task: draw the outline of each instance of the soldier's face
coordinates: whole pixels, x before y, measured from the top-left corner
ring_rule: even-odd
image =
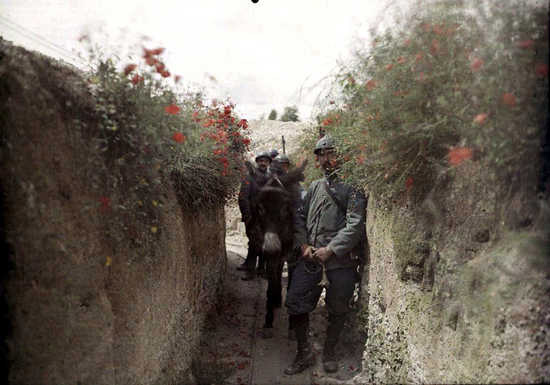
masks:
[[[260,158],[256,161],[258,168],[261,172],[266,172],[267,170],[268,165],[269,167],[270,161],[266,158],[262,158],[264,157]]]
[[[317,155],[317,159],[322,168],[326,171],[332,171],[336,168],[337,164],[337,155],[334,149],[329,149],[327,150],[322,150],[318,151]]]
[[[285,173],[288,172],[289,168],[289,164],[287,163],[281,163],[281,167],[284,171]]]

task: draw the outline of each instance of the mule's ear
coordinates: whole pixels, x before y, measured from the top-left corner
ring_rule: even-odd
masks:
[[[254,176],[255,172],[255,169],[253,165],[248,161],[249,160],[245,161],[245,165],[250,176]]]
[[[297,166],[296,168],[301,170],[303,172],[305,169],[308,163],[308,159],[306,157],[302,162],[297,164],[296,166]]]
[[[290,170],[280,178],[283,184],[287,187],[293,184],[295,184],[305,179],[304,170],[307,164],[307,159],[298,167],[296,167]]]

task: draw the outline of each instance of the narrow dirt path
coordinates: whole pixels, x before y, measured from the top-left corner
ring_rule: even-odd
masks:
[[[323,371],[321,362],[322,348],[326,326],[326,310],[322,301],[311,316],[310,337],[316,356],[316,363],[313,367],[298,375],[288,376],[283,373],[284,368],[290,364],[295,356],[296,342],[288,339],[288,316],[284,307],[277,311],[275,319],[274,337],[270,339],[262,338],[260,332],[265,318],[265,295],[268,282],[258,277],[251,281],[244,281],[240,279],[243,274],[235,269],[244,259],[246,248],[233,245],[228,251],[228,266],[224,287],[215,310],[208,316],[200,349],[194,367],[197,384],[255,385],[351,384],[353,377],[359,373],[361,361],[360,341],[350,341],[353,337],[349,334],[339,345],[338,350],[343,358],[338,373],[328,375]],[[286,289],[286,273],[283,273],[283,285]],[[283,296],[287,295],[284,289]]]

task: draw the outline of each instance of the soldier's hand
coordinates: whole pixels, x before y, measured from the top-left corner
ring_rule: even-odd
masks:
[[[313,247],[305,244],[301,246],[302,256],[303,257],[307,259],[313,259]]]
[[[317,259],[323,263],[327,261],[333,254],[332,250],[328,247],[323,247],[319,248],[313,253],[313,257]]]

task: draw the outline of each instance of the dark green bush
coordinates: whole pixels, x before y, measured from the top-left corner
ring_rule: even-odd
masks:
[[[334,97],[326,97],[318,117],[318,125],[338,139],[342,165],[342,174],[345,179],[390,197],[409,192],[422,194],[439,174],[466,161],[481,160],[500,177],[508,177],[518,171],[518,165],[527,164],[537,156],[547,116],[548,100],[548,17],[546,9],[520,1],[504,6],[494,3],[432,1],[412,9],[399,24],[384,32],[372,35],[371,45],[356,52],[354,60],[342,67],[332,86]],[[318,130],[309,133],[308,146],[318,137]]]

